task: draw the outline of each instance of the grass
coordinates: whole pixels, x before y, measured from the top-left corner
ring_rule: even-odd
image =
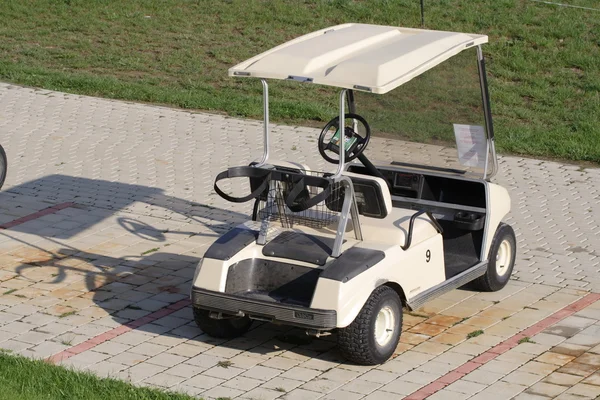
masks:
[[[535,344],[536,342],[532,340],[528,337],[525,337],[521,339],[518,342],[518,344],[527,343],[531,343]]]
[[[91,400],[109,399],[114,400],[190,400],[194,398],[186,395],[171,393],[148,388],[135,387],[125,382],[111,379],[101,379],[89,373],[83,373],[65,369],[42,361],[35,361],[23,357],[10,355],[5,352],[0,352],[0,399],[21,400],[64,400],[68,399]]]
[[[214,0],[167,2],[152,0],[119,1],[53,0],[4,0],[0,5],[3,22],[0,32],[0,79],[26,85],[89,95],[163,104],[253,118],[262,117],[261,88],[257,80],[227,78],[227,68],[286,40],[320,28],[349,21],[415,27],[420,25],[419,1],[413,0],[386,0],[360,1],[344,0],[270,1]],[[600,162],[600,18],[596,12],[537,3],[527,0],[487,0],[481,1],[439,0],[425,2],[427,28],[489,34],[491,43],[485,47],[498,146],[499,151],[537,156]],[[452,123],[476,122],[477,82],[453,77],[455,72],[475,71],[472,54],[433,75],[426,75],[385,96],[361,96],[358,100],[358,112],[365,115],[377,133],[426,142],[444,142],[452,139]],[[336,115],[337,102],[336,89],[286,82],[272,82],[270,112],[274,121],[319,126]],[[595,7],[595,0],[568,0],[572,4]],[[463,106],[449,109],[461,99]]]
[[[217,366],[221,367],[226,369],[233,365],[233,364],[234,363],[229,360],[222,360],[217,363]]]
[[[58,314],[58,318],[65,318],[69,316],[77,314],[76,313],[76,311],[67,311],[69,312],[65,312],[59,315]]]
[[[14,289],[10,289],[4,292],[3,295],[8,295],[13,293],[17,291],[17,289],[13,288]]]
[[[150,249],[141,253],[142,256],[155,252],[159,250],[159,248],[153,248],[151,249]]]
[[[467,339],[470,339],[481,335],[485,332],[482,330],[476,330],[474,331],[473,331],[468,334],[467,335]]]

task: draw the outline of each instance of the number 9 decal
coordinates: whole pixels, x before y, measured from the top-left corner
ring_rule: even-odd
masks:
[[[427,250],[426,253],[426,261],[427,263],[430,262],[431,257],[431,253],[430,250]]]

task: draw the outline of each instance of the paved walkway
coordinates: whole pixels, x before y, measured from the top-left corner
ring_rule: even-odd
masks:
[[[233,225],[248,219],[249,206],[226,203],[211,191],[215,174],[231,165],[244,165],[260,155],[262,126],[259,122],[72,95],[0,84],[0,141],[9,155],[9,176],[0,196],[0,348],[36,358],[49,358],[58,363],[130,380],[136,384],[158,386],[210,398],[283,399],[375,399],[384,398],[491,399],[528,398],[592,399],[600,395],[600,216],[600,170],[537,160],[503,156],[497,181],[509,189],[514,203],[509,220],[518,235],[519,249],[514,280],[503,290],[493,294],[456,290],[427,304],[423,309],[405,316],[405,331],[395,359],[377,367],[359,367],[345,363],[334,349],[334,337],[310,340],[296,330],[257,323],[245,337],[225,342],[208,338],[194,325],[187,296],[195,265],[213,240]],[[307,128],[273,126],[277,158],[300,160],[319,170],[327,168],[316,152],[316,130]],[[449,151],[439,147],[404,143],[389,146],[391,140],[375,138],[367,151],[373,159],[444,157]]]

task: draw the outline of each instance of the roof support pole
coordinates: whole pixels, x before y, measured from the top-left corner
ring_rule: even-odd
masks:
[[[480,45],[477,45],[477,52],[478,68],[480,85],[484,115],[488,146],[488,150],[486,154],[486,162],[484,174],[484,179],[491,179],[498,172],[498,162],[495,147],[495,142],[493,125],[489,95],[484,56]],[[493,169],[488,175],[488,156],[491,156],[493,164]]]
[[[264,124],[264,150],[262,159],[257,166],[261,166],[267,163],[268,158],[270,149],[269,126],[269,102],[268,85],[265,79],[261,79],[263,90],[263,108],[264,118],[263,117]]]
[[[338,126],[339,136],[339,142],[338,146],[339,150],[339,159],[338,168],[335,177],[341,176],[343,170],[345,165],[345,138],[346,140],[345,131],[345,108],[347,89],[343,89],[340,93],[340,101],[339,103],[340,107],[339,122]]]

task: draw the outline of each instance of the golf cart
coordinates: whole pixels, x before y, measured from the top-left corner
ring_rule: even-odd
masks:
[[[231,168],[217,175],[214,188],[222,198],[237,203],[254,201],[253,220],[238,226],[213,243],[196,269],[191,295],[196,323],[210,336],[230,338],[245,334],[254,319],[304,328],[309,335],[321,336],[337,330],[339,349],[347,359],[360,364],[379,364],[393,356],[402,330],[402,308],[415,309],[439,295],[472,282],[480,291],[498,291],[506,285],[513,269],[516,247],[513,228],[501,222],[511,208],[507,190],[489,181],[498,170],[482,48],[488,36],[361,24],[343,24],[304,35],[230,68],[229,76],[262,79],[264,112],[264,154],[259,162]],[[479,150],[481,173],[400,162],[374,164],[364,155],[372,133],[366,119],[356,113],[355,92],[385,94],[464,50],[476,47],[484,124],[472,147]],[[299,163],[271,159],[267,78],[340,87],[339,116],[327,123],[318,139],[319,154],[338,168],[332,173],[316,172]],[[234,178],[247,178],[250,194],[234,197],[222,182]]]
[[[7,171],[7,159],[6,154],[2,146],[0,144],[0,187],[1,189],[3,185],[6,177]]]

